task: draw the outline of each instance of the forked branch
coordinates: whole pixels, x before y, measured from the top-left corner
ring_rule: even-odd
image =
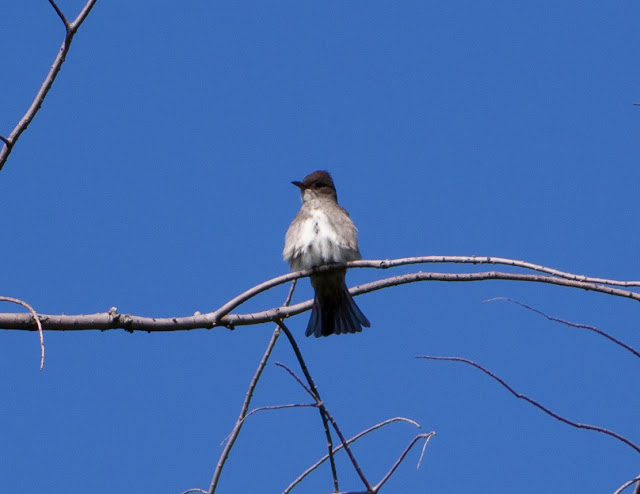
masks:
[[[88,0],[84,7],[75,19],[70,23],[54,0],[48,0],[65,27],[65,36],[57,55],[46,77],[29,108],[8,137],[0,136],[4,144],[0,152],[0,170],[2,169],[18,139],[26,129],[40,109],[60,70],[70,49],[71,43],[79,27],[84,21],[95,4],[97,0]]]

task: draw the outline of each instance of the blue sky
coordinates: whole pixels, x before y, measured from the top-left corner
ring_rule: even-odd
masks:
[[[163,317],[212,311],[243,290],[288,270],[280,257],[286,228],[300,206],[298,190],[289,183],[318,168],[332,171],[340,200],[359,228],[361,252],[369,259],[438,254],[509,256],[581,274],[640,280],[638,217],[640,98],[638,4],[631,2],[322,2],[98,2],[75,38],[68,58],[43,108],[16,146],[0,175],[1,295],[23,298],[42,313],[92,313],[116,306],[121,312]],[[599,326],[639,349],[638,306],[632,301],[552,286],[498,282],[444,284],[435,282],[396,287],[358,297],[357,302],[373,325],[361,335],[304,339],[307,313],[289,320],[326,403],[348,436],[392,416],[406,416],[437,432],[418,472],[414,450],[382,492],[608,493],[640,472],[637,452],[611,438],[562,425],[515,398],[480,373],[460,364],[415,360],[416,355],[457,355],[477,360],[518,389],[572,420],[608,427],[638,443],[639,361],[595,335],[560,326],[507,303],[481,303],[494,296],[512,297],[557,317]],[[224,439],[233,426],[248,384],[273,329],[270,325],[161,334],[128,334],[123,331],[46,333],[47,364],[40,373],[37,335],[13,330],[0,332],[0,476],[5,492],[179,493],[190,487],[207,488]],[[301,409],[262,413],[249,418],[222,477],[218,493],[279,492],[326,451],[317,411]],[[0,46],[4,47],[0,82],[0,134],[8,135],[32,100],[59,48],[64,29],[47,1],[0,4]],[[370,436],[353,448],[367,474],[377,482],[417,430],[400,423]],[[280,369],[270,363],[256,392],[254,406],[308,401],[303,391]],[[278,306],[285,298],[284,286],[243,305],[245,312]],[[310,476],[299,492],[330,492],[327,469]],[[362,486],[340,455],[341,488],[355,490]],[[391,273],[361,270],[347,274],[351,285],[387,276]],[[283,338],[272,357],[296,369],[296,361]],[[73,18],[83,2],[60,0],[61,9]],[[467,272],[470,267],[429,265],[413,269]],[[313,293],[305,279],[293,298],[301,302]]]

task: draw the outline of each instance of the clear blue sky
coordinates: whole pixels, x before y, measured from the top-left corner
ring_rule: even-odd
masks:
[[[299,193],[290,183],[319,168],[333,172],[340,200],[359,227],[361,251],[369,259],[438,254],[509,256],[574,272],[623,279],[640,279],[638,212],[640,101],[638,2],[321,2],[133,2],[100,0],[79,32],[43,109],[20,140],[0,176],[0,294],[22,298],[44,313],[92,313],[116,306],[121,312],[152,316],[178,316],[213,310],[243,290],[288,270],[281,257],[284,234],[299,205]],[[386,418],[403,415],[436,432],[418,472],[414,451],[382,492],[607,493],[640,472],[639,454],[609,437],[569,428],[516,399],[475,370],[458,364],[415,360],[421,354],[465,356],[489,367],[518,389],[573,420],[605,426],[639,443],[640,362],[597,336],[562,327],[509,304],[481,302],[496,296],[510,296],[559,317],[599,326],[639,349],[640,305],[632,301],[558,287],[503,282],[414,284],[363,295],[356,300],[373,325],[361,335],[304,339],[307,313],[289,320],[328,407],[349,436]],[[0,482],[4,492],[177,494],[190,487],[208,487],[222,441],[233,426],[248,384],[273,329],[270,325],[164,334],[128,334],[123,331],[46,333],[47,364],[40,373],[37,335],[23,332],[0,331]],[[221,481],[219,493],[278,492],[326,451],[317,411],[303,409],[261,413],[248,420]],[[55,56],[63,36],[62,25],[46,0],[0,4],[0,133],[7,136],[30,103]],[[377,481],[417,431],[397,424],[362,441],[354,450],[372,481]],[[286,373],[270,364],[256,393],[255,406],[308,401]],[[287,292],[282,286],[242,307],[249,312],[279,305]],[[327,468],[308,479],[298,492],[323,493],[332,490]],[[362,488],[342,455],[339,461],[343,490]],[[348,273],[353,285],[391,274],[364,270]],[[294,357],[283,339],[273,358],[296,368]],[[84,2],[60,0],[60,8],[73,18]],[[306,279],[294,297],[299,302],[312,294]],[[446,265],[422,270],[470,270]]]

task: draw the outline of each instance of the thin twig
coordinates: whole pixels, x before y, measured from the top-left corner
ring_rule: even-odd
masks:
[[[297,344],[287,326],[281,320],[277,320],[276,322],[287,338],[295,354],[301,368],[309,385],[308,389],[302,382],[289,368],[282,364],[275,363],[288,371],[317,403],[323,424],[327,445],[335,493],[339,491],[339,485],[337,471],[333,454],[333,442],[328,422],[328,412],[321,399],[318,391],[304,360]]]
[[[250,411],[242,418],[241,422],[243,422],[251,416],[256,413],[264,411],[268,411],[288,409],[295,408],[317,408],[317,403],[297,403],[295,404],[290,404],[276,405],[264,406],[255,408]],[[223,445],[228,441],[231,436],[231,432],[222,442]]]
[[[633,448],[636,452],[640,453],[640,447],[625,437],[619,434],[602,427],[572,421],[552,411],[531,398],[516,391],[502,379],[490,371],[473,361],[462,357],[419,356],[415,358],[432,360],[462,362],[478,369],[500,384],[517,398],[522,399],[533,405],[547,414],[559,421],[576,428],[589,430],[599,432],[615,438]]]
[[[54,0],[49,0],[49,2],[52,6],[60,18],[68,31],[70,26],[69,22],[64,14],[59,8],[55,2]]]
[[[70,25],[70,29],[75,33],[86,18],[95,4],[97,0],[89,0],[85,5],[76,18]]]
[[[402,417],[395,417],[376,424],[350,438],[346,442],[347,444],[351,444],[362,437],[380,428],[395,422],[401,421],[409,423],[419,428],[420,426],[416,421]],[[329,457],[328,453],[308,468],[287,487],[281,494],[289,494],[291,490],[312,472],[325,462]],[[333,449],[333,454],[337,453],[340,450],[345,446],[341,444]]]
[[[45,358],[45,347],[44,342],[43,329],[37,313],[29,304],[19,299],[11,297],[4,296],[0,296],[0,303],[2,301],[16,304],[20,305],[29,310],[31,316],[36,324],[39,335],[40,341],[41,356],[40,365],[40,370],[44,370],[43,369]]]
[[[311,389],[307,388],[296,375],[286,365],[279,363],[275,363],[284,369],[299,382],[308,393],[317,400],[319,408],[323,413],[323,421],[328,420],[338,435],[344,448],[352,463],[358,475],[361,479],[366,488],[368,493],[373,493],[373,488],[364,474],[361,469],[345,438],[335,420],[322,401],[317,393],[317,389],[309,374],[305,373]],[[329,450],[330,460],[333,460],[333,448],[331,444]],[[290,339],[294,339],[288,329],[284,332]],[[335,485],[335,491],[338,492],[338,487]],[[283,331],[285,326],[282,322]],[[299,354],[299,350],[295,353]]]
[[[638,492],[640,489],[640,476],[637,477],[626,482],[617,489],[615,490],[613,494],[620,494],[629,487],[633,485],[634,484],[636,484],[636,489],[634,490],[634,494],[638,494]]]
[[[542,316],[551,321],[560,323],[570,327],[592,331],[602,336],[630,352],[639,359],[640,357],[640,352],[639,352],[629,345],[621,341],[602,330],[596,327],[579,323],[576,323],[548,315],[545,313],[528,305],[513,299],[505,297],[498,297],[483,301],[486,303],[496,301],[506,301],[517,305]]]
[[[373,489],[373,493],[377,493],[384,484],[386,483],[396,470],[409,452],[416,443],[421,439],[425,440],[419,462],[420,463],[425,450],[428,443],[431,438],[436,434],[433,430],[432,432],[428,433],[419,434],[413,438],[413,439],[405,449],[398,459],[390,469],[387,473]]]
[[[208,493],[213,494],[217,486],[224,466],[242,427],[256,387],[264,369],[272,353],[280,333],[279,325],[274,331],[251,381],[243,403],[241,409],[239,416],[219,459],[214,472]],[[283,305],[288,306],[295,290],[296,282],[294,279]]]
[[[2,169],[18,139],[26,129],[40,109],[60,70],[67,56],[73,38],[81,24],[82,24],[95,4],[97,0],[88,0],[84,7],[73,22],[69,22],[53,0],[48,0],[64,24],[66,31],[65,36],[57,55],[46,77],[29,108],[8,137],[2,139],[5,144],[0,151],[0,170]]]

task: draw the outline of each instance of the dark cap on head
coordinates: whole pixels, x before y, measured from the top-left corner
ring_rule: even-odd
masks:
[[[335,191],[335,187],[333,181],[329,172],[322,170],[317,170],[308,175],[301,181],[294,181],[291,183],[302,189],[314,187],[318,184],[325,186],[332,187]]]
[[[322,197],[330,197],[337,201],[337,195],[333,181],[330,174],[326,171],[322,170],[317,170],[305,177],[301,182],[297,181],[291,183],[300,188],[303,199]],[[308,190],[308,194],[304,192]]]

